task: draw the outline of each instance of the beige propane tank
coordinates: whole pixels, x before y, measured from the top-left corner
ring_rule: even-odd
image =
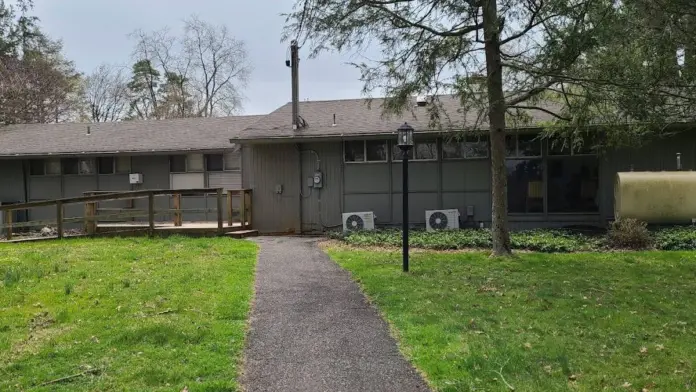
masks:
[[[623,172],[617,173],[614,192],[615,202],[614,201],[615,218],[634,218],[650,223],[674,224],[681,223],[691,223],[696,216],[696,172],[686,171],[665,172]]]

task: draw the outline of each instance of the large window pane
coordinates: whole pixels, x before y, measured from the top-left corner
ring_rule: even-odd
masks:
[[[383,140],[370,140],[365,142],[366,148],[366,161],[387,161],[387,142]]]
[[[473,136],[469,136],[463,144],[464,154],[466,158],[483,158],[488,157],[488,138],[483,136],[479,137]]]
[[[517,139],[516,135],[507,135],[505,139],[506,156],[509,157],[513,157],[517,156]]]
[[[345,162],[364,162],[365,160],[364,141],[345,141],[344,144],[344,152]]]
[[[224,161],[223,154],[209,154],[205,156],[206,161],[206,165],[207,171],[218,172],[224,170]]]
[[[170,172],[175,173],[182,173],[186,172],[186,156],[184,155],[172,155],[174,156],[170,156]]]
[[[114,157],[101,157],[99,158],[98,159],[98,166],[99,174],[113,174],[115,169]]]
[[[541,140],[538,135],[532,134],[525,134],[523,135],[518,135],[518,156],[522,157],[537,156],[542,156]]]
[[[79,162],[79,174],[82,175],[90,175],[95,174],[96,170],[95,169],[95,160],[93,159],[80,159]]]
[[[542,213],[544,201],[543,198],[543,171],[542,160],[538,159],[530,160],[513,160],[509,159],[506,162],[508,186],[507,190],[508,204],[508,211],[511,213]]]
[[[49,159],[45,160],[45,166],[46,174],[49,175],[60,175],[61,173],[61,163],[60,159],[56,158],[52,158],[54,159]]]
[[[433,160],[437,159],[437,144],[435,140],[427,141],[415,142],[415,160]]]
[[[596,157],[568,157],[548,159],[548,212],[562,213],[567,212],[598,212],[598,162]]]
[[[63,174],[70,175],[77,175],[79,172],[79,160],[76,158],[67,158],[62,160],[62,162]]]
[[[463,147],[464,143],[460,141],[456,140],[450,140],[448,141],[443,141],[443,148],[442,146],[443,154],[443,159],[460,159],[465,157]]]
[[[30,171],[30,175],[35,176],[40,176],[45,175],[45,171],[44,160],[40,159],[34,159],[29,161]]]
[[[403,154],[401,148],[399,148],[395,143],[393,144],[392,145],[392,161],[397,162],[401,162],[403,158]],[[413,148],[412,148],[408,150],[408,155],[409,159],[413,159]]]

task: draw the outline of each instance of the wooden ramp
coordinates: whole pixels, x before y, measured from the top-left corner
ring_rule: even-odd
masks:
[[[251,189],[226,190],[222,188],[204,188],[202,189],[173,189],[114,192],[98,191],[87,192],[81,197],[40,201],[9,205],[0,205],[0,234],[4,233],[6,242],[12,241],[15,234],[19,235],[18,229],[42,229],[54,234],[39,238],[43,239],[102,235],[170,235],[175,234],[199,236],[223,236],[229,234],[233,237],[241,238],[259,234],[251,226]],[[56,219],[39,221],[15,222],[13,218],[15,211],[30,211],[37,208],[54,209]],[[214,208],[182,208],[182,198],[184,196],[214,196],[216,201]],[[185,215],[191,213],[215,213],[217,221],[185,221]],[[83,205],[84,215],[76,217],[65,217],[65,205]],[[112,201],[128,201],[126,208],[109,208],[99,203]],[[83,230],[65,230],[66,225],[75,225],[83,225]],[[164,203],[155,204],[155,198],[166,199]],[[134,208],[137,199],[141,199],[140,208]],[[23,236],[17,240],[39,240]]]

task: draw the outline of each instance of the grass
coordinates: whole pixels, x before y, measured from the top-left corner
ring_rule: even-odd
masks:
[[[550,254],[528,253],[509,260],[492,259],[480,252],[456,253],[414,252],[411,261],[412,272],[404,275],[400,270],[400,252],[355,250],[342,246],[331,246],[328,250],[332,258],[352,273],[395,330],[403,352],[424,374],[434,388],[443,391],[510,391],[507,383],[518,391],[608,391],[674,391],[696,389],[696,252],[647,252]]]
[[[252,243],[227,239],[191,239],[174,237],[167,239],[124,239],[78,240],[0,245],[0,390],[71,391],[179,391],[187,385],[190,391],[237,391],[237,367],[243,346],[247,317],[252,296],[256,248]],[[42,386],[47,382],[78,374],[79,376]]]

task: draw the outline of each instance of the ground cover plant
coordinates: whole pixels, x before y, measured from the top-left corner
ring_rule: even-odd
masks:
[[[520,253],[514,258],[491,259],[488,252],[445,253],[428,251],[412,252],[410,274],[401,273],[399,251],[360,250],[333,242],[328,249],[330,256],[351,273],[392,326],[405,354],[424,374],[435,389],[443,391],[510,391],[553,391],[568,390],[591,391],[674,391],[696,389],[696,266],[696,252],[631,252],[554,254]]]
[[[552,253],[582,252],[618,249],[696,250],[696,228],[688,226],[646,229],[640,223],[618,224],[616,230],[611,230],[606,234],[595,231],[588,231],[553,229],[539,229],[511,232],[511,244],[513,249]],[[414,248],[436,250],[489,249],[491,245],[490,231],[483,229],[460,229],[462,230],[434,231],[414,230],[410,232],[409,245]],[[401,230],[385,229],[386,230],[349,232],[345,234],[334,234],[333,238],[358,247],[372,246],[387,247],[401,247]]]
[[[196,239],[174,237],[167,239],[87,239],[19,244],[0,244],[0,390],[73,391],[166,391],[180,391],[186,386],[192,391],[228,391],[237,389],[237,368],[244,342],[246,322],[252,296],[256,248],[253,243],[228,239]]]

